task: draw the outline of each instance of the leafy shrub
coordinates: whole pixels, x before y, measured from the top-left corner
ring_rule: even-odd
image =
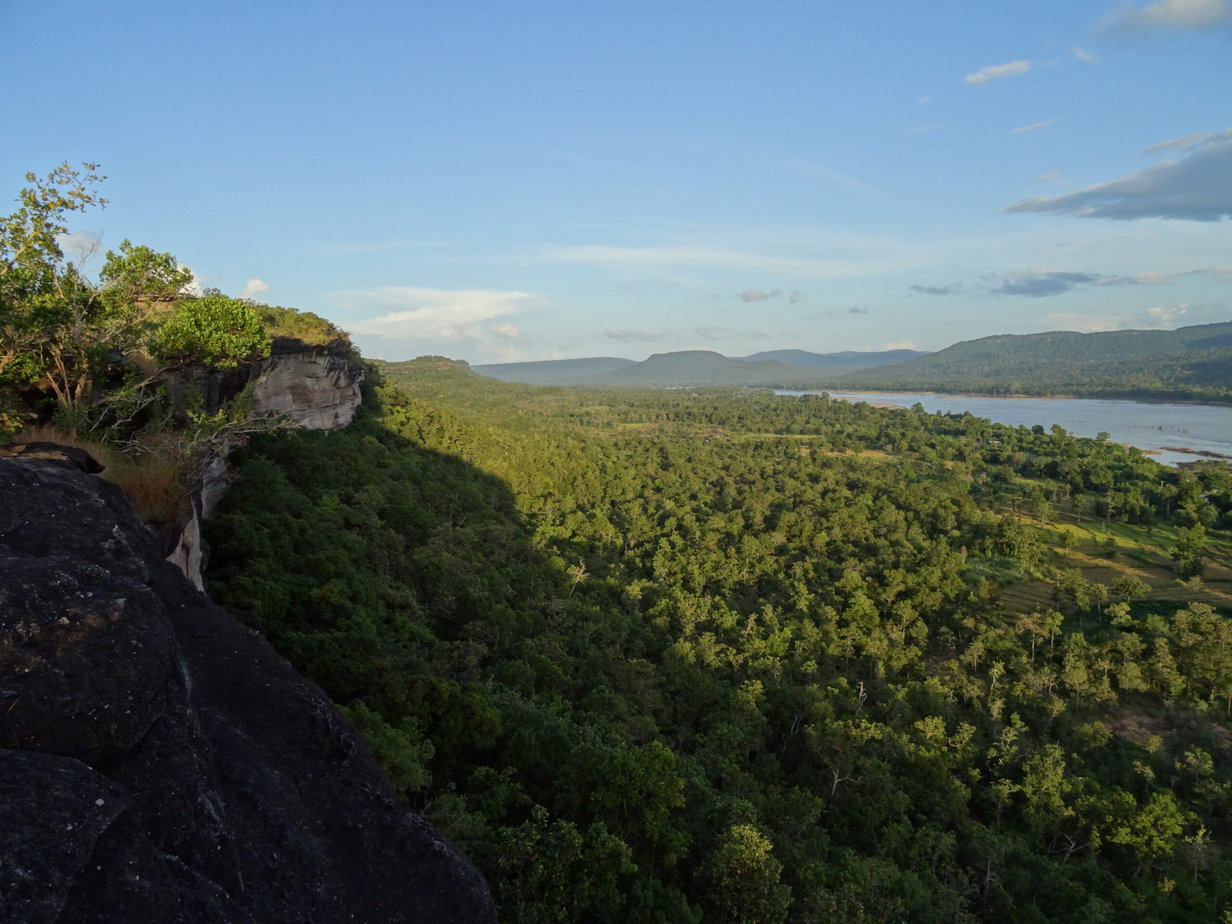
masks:
[[[178,366],[200,364],[212,371],[234,368],[243,362],[255,361],[269,355],[271,342],[256,312],[242,301],[219,295],[210,295],[183,303],[155,332],[151,348],[153,355],[162,362]]]

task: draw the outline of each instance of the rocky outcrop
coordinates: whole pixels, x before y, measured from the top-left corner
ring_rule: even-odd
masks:
[[[186,394],[191,387],[202,390],[205,406],[215,413],[223,403],[251,385],[254,415],[279,414],[303,428],[329,430],[345,427],[351,422],[362,400],[363,367],[353,358],[348,340],[314,346],[292,338],[276,338],[270,356],[259,363],[225,373],[190,372],[169,383],[168,388],[175,394]],[[178,520],[160,532],[165,558],[179,568],[199,591],[204,589],[204,574],[209,552],[202,534],[201,522],[210,517],[230,483],[230,470],[226,458],[215,458],[207,464],[200,485],[187,497]]]
[[[48,453],[0,460],[0,922],[494,921],[495,916],[484,880],[446,839],[396,801],[354,729],[317,688],[297,675],[256,633],[239,625],[161,558],[159,546],[118,489],[87,473],[71,457]]]
[[[270,357],[264,361],[256,371],[253,389],[254,406],[257,413],[275,412],[287,415],[299,425],[311,429],[337,429],[350,423],[361,400],[360,388],[364,370],[348,358],[346,344],[337,344],[327,347],[311,348],[297,341],[281,339],[276,341]]]

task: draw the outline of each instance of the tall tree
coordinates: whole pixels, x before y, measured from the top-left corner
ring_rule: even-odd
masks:
[[[146,319],[157,301],[177,297],[192,275],[169,255],[123,241],[119,253],[108,252],[99,284],[92,282],[82,270],[88,250],[75,262],[65,254],[68,214],[106,206],[98,188],[105,178],[89,162],[77,169],[64,162],[43,178],[27,173],[28,186],[19,192],[19,209],[0,220],[0,377],[21,385],[34,385],[49,389],[63,408],[74,409],[87,402],[97,378],[114,353],[132,349],[142,335]]]

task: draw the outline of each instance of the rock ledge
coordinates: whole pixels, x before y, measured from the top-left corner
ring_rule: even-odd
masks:
[[[0,922],[494,921],[493,905],[482,876],[443,836],[398,804],[354,728],[315,686],[302,678],[256,633],[243,627],[196,589],[159,554],[158,544],[116,488],[81,470],[79,460],[41,452],[39,457],[0,459]]]

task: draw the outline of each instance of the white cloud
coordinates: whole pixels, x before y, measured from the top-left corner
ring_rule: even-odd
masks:
[[[1099,59],[1098,55],[1078,46],[1071,47],[1071,53],[1075,59],[1087,63],[1096,63]]]
[[[1232,0],[1159,0],[1141,7],[1131,4],[1106,15],[1102,23],[1105,28],[1137,30],[1198,30],[1222,27],[1232,24]]]
[[[420,336],[450,340],[464,338],[478,325],[494,318],[512,314],[526,307],[533,296],[517,291],[479,290],[445,290],[422,287],[387,286],[374,289],[333,293],[327,297],[341,307],[354,311],[373,311],[381,308],[394,309],[359,321],[347,322],[351,333],[412,338]]]
[[[1145,313],[1148,325],[1157,329],[1169,329],[1176,326],[1178,322],[1182,320],[1188,309],[1188,305],[1182,304],[1174,308],[1154,307],[1148,308]]]
[[[1076,216],[1125,220],[1148,218],[1162,218],[1198,221],[1220,221],[1232,215],[1232,129],[1210,136],[1187,148],[1184,156],[1177,160],[1164,161],[1118,179],[1056,197],[1031,196],[1006,206],[1006,212],[1051,212]],[[1164,146],[1175,146],[1184,139],[1177,139]]]
[[[894,350],[918,350],[919,348],[914,340],[899,340],[890,342],[885,345],[883,349],[887,351]]]
[[[191,281],[187,283],[182,291],[186,294],[193,296],[200,296],[205,288],[204,284],[206,280],[190,268],[183,264],[178,264],[178,268],[182,270],[186,270],[191,273]]]
[[[1055,123],[1058,119],[1054,118],[1012,129],[1006,134],[1011,135],[1025,133],[1046,127]]]
[[[330,293],[325,298],[339,309],[362,316],[358,321],[343,321],[364,353],[382,358],[403,359],[432,352],[479,354],[505,361],[521,359],[520,330],[511,323],[493,321],[536,307],[539,301],[533,295],[518,291],[484,290],[451,290],[405,286],[388,286],[371,289]]]
[[[240,297],[244,299],[254,299],[258,296],[270,290],[270,285],[259,278],[253,277],[247,280],[245,287]]]
[[[974,73],[968,75],[963,79],[966,83],[974,85],[984,85],[996,79],[1025,74],[1031,70],[1031,62],[1026,60],[1017,60],[1004,64],[985,67]]]

